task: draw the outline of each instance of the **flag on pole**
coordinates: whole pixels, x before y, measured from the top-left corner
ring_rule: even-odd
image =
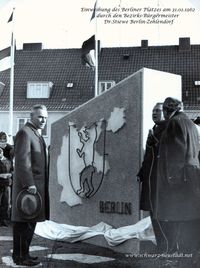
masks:
[[[92,19],[96,17],[96,12],[97,0],[96,0],[93,10],[93,11],[90,21],[92,21]]]
[[[0,50],[0,72],[11,68],[12,64],[11,53],[11,47],[13,44],[13,33],[11,36],[10,46],[7,47]],[[12,21],[13,17],[13,11],[11,15],[9,18],[8,23]]]
[[[10,56],[10,47],[8,47],[2,50],[0,50],[0,60],[1,60],[6,57]]]
[[[10,53],[11,49],[9,46],[8,48],[6,48],[0,51],[0,72],[8,69],[11,68],[11,57]]]
[[[13,11],[11,15],[9,18],[8,23],[12,21],[13,19]]]
[[[13,8],[13,11],[8,21],[8,24],[11,20],[12,22],[12,32],[11,41],[11,58],[10,75],[10,84],[9,101],[9,135],[12,139],[13,135],[13,111],[14,93],[14,64],[15,46],[14,29],[14,14],[15,8]]]
[[[96,31],[94,35],[93,35],[88,39],[83,42],[82,47],[81,54],[81,58],[82,64],[91,69],[94,70],[96,66],[96,57],[95,59],[96,53],[95,54],[96,44],[96,33],[97,35]],[[97,4],[98,0],[96,0],[94,6],[92,14],[90,21],[92,21],[95,17],[96,19],[96,12]]]
[[[95,68],[95,64],[91,54],[91,51],[95,49],[95,37],[94,35],[90,37],[90,38],[83,42],[82,46],[81,55],[82,64],[89,68],[95,69],[93,68]]]
[[[98,0],[96,0],[94,6],[92,15],[90,21],[92,21],[94,17],[95,19],[95,34],[90,37],[90,38],[83,42],[82,46],[81,55],[82,64],[83,64],[87,67],[92,68],[90,69],[95,70],[95,92],[94,96],[96,97],[98,94],[98,56],[100,48],[100,42],[98,41],[97,28],[97,13],[96,15],[97,10]],[[91,52],[93,52],[94,56],[92,58]],[[95,59],[95,64],[94,62]]]

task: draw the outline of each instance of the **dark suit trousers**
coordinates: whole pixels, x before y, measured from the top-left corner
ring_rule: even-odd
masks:
[[[200,248],[200,221],[198,218],[197,220],[185,221],[176,222],[168,221],[159,221],[159,223],[164,234],[166,239],[166,243],[164,252],[171,253],[177,252],[180,253],[189,254],[198,252]]]
[[[0,220],[8,220],[9,218],[9,190],[8,186],[7,186],[3,185],[5,186],[0,186]]]
[[[29,252],[29,247],[32,240],[36,224],[36,222],[14,222],[13,225],[13,259],[17,259],[19,258],[24,259],[28,256]]]

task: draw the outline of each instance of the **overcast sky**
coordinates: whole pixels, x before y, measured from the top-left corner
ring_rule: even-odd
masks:
[[[5,40],[7,29],[12,26],[6,23],[12,11],[13,3],[16,7],[15,16],[14,30],[18,48],[21,48],[23,43],[32,42],[42,42],[45,48],[77,48],[81,47],[83,41],[88,38],[94,33],[95,27],[95,20],[90,21],[92,11],[81,11],[81,8],[93,8],[96,0],[14,0],[0,0],[0,28],[1,40]],[[98,19],[97,24],[99,37],[104,47],[113,46],[136,46],[140,45],[142,39],[149,39],[149,45],[178,44],[179,37],[191,37],[191,43],[196,44],[200,44],[200,35],[199,31],[200,25],[200,12],[198,8],[193,12],[179,12],[173,14],[178,14],[178,18],[175,18],[172,25],[168,24],[163,25],[159,24],[130,24],[122,25],[117,23],[113,24],[105,24],[103,19]],[[121,0],[99,0],[98,4],[100,8],[120,8],[124,7],[129,8],[142,8],[146,7],[153,8],[193,8],[199,4],[199,0]],[[4,1],[9,3],[3,6]],[[112,16],[114,13],[123,14],[119,12],[113,12]],[[101,12],[101,14],[106,14],[106,12]],[[155,12],[157,15],[159,12]]]

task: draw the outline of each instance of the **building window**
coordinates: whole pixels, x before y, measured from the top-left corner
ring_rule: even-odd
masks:
[[[17,130],[19,130],[29,121],[31,120],[28,118],[19,118],[17,119],[18,121],[17,126]]]
[[[110,88],[115,85],[115,81],[100,81],[99,84],[99,94],[103,93],[104,92]]]
[[[51,82],[27,82],[27,98],[49,98],[50,96],[51,90],[53,86],[53,83]]]
[[[70,82],[67,83],[67,88],[73,88],[73,86],[74,84]]]
[[[17,130],[19,130],[28,122],[30,122],[30,118],[18,118],[17,121]],[[47,124],[46,124],[44,129],[42,131],[42,136],[47,136]]]

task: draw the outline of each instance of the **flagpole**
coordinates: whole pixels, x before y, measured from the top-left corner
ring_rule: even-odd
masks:
[[[10,138],[11,140],[13,136],[13,104],[14,86],[14,62],[15,46],[14,29],[14,11],[15,9],[13,8],[12,26],[12,30],[11,47],[11,61],[10,78],[10,86],[9,103],[9,132],[8,134]]]
[[[98,38],[97,31],[98,33],[97,24],[97,14],[96,14],[97,12],[95,11],[95,62],[96,60],[95,69],[95,96],[96,98],[99,94],[98,89]],[[96,2],[96,6],[95,6],[97,9],[97,2],[98,0]]]

